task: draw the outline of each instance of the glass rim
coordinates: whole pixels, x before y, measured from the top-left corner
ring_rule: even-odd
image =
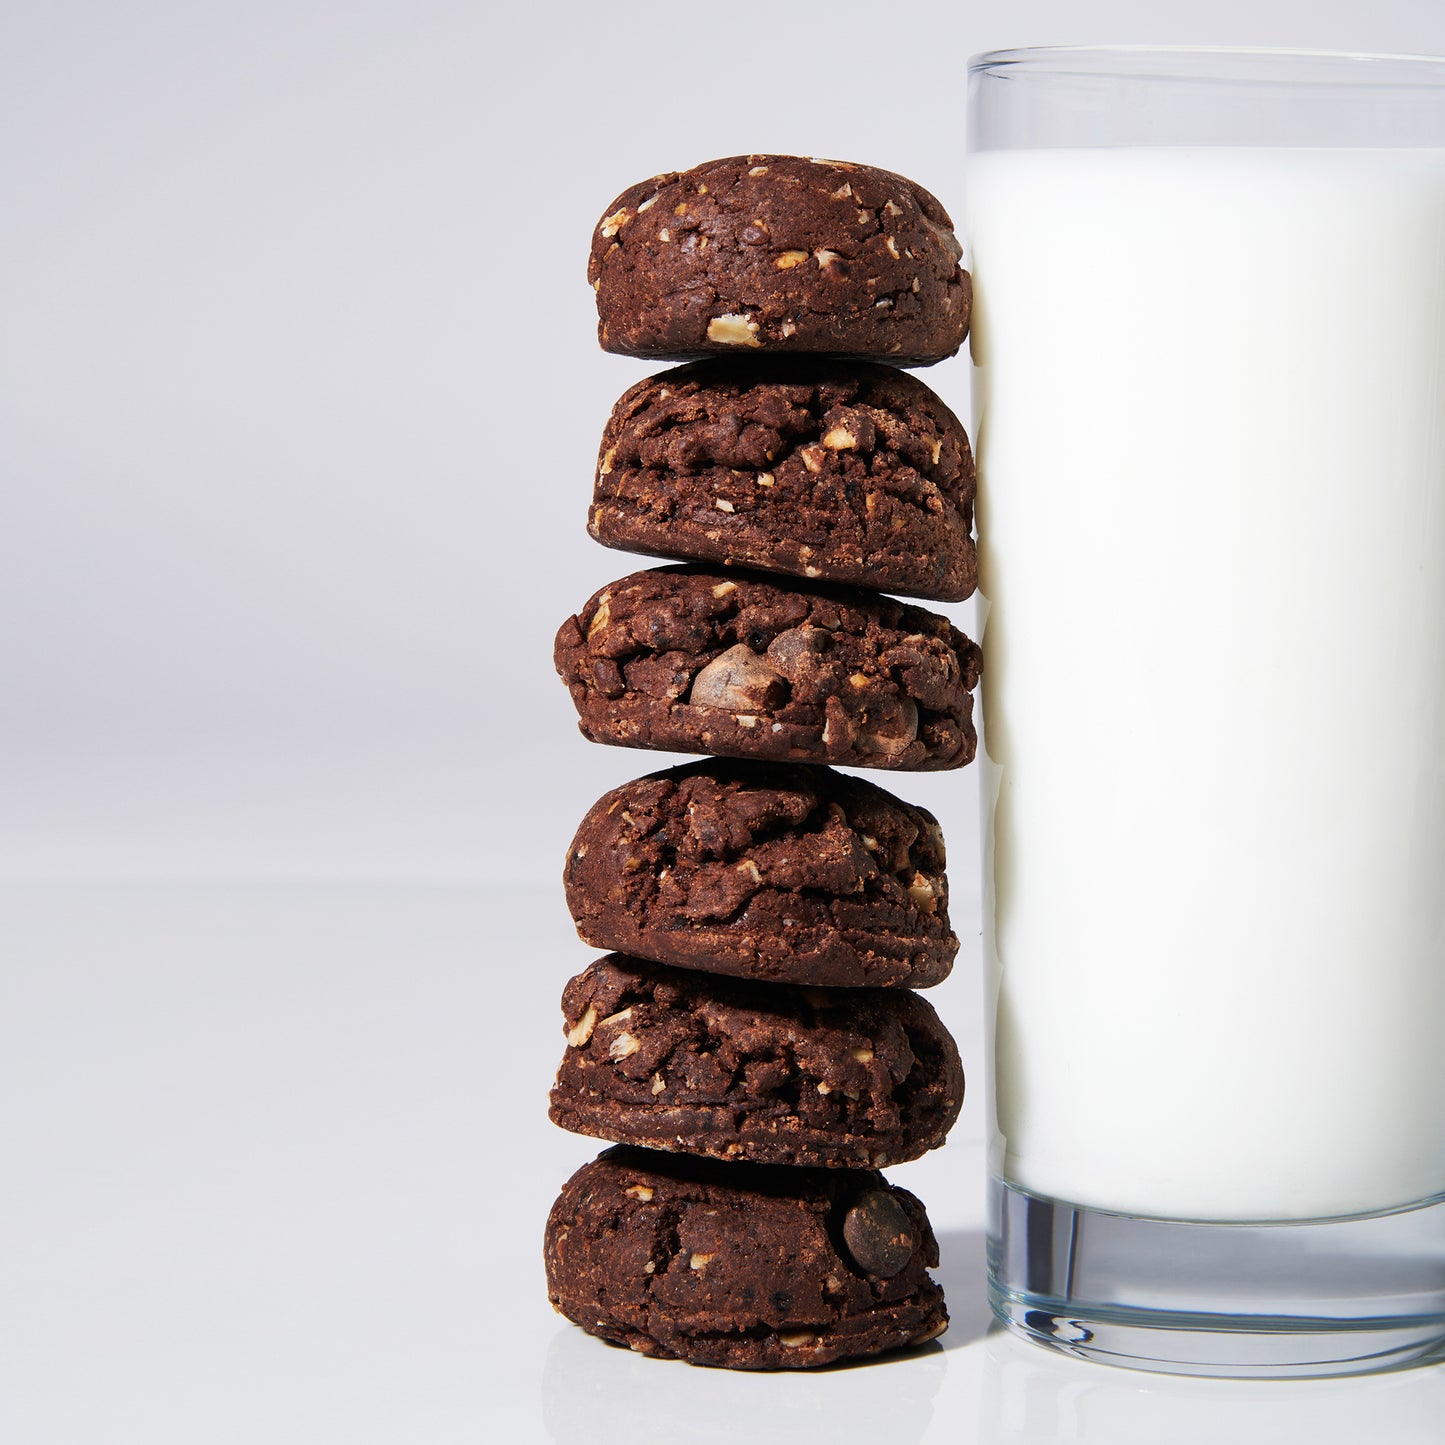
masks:
[[[1281,84],[1358,83],[1386,82],[1397,86],[1411,74],[1423,85],[1445,85],[1445,55],[1336,51],[1307,48],[1120,44],[1019,47],[989,51],[970,56],[967,66],[969,76],[1027,71],[1032,74],[1101,79],[1203,80],[1208,81],[1250,80]],[[1364,75],[1355,66],[1390,67],[1390,74]],[[1155,67],[1153,74],[1140,67]]]

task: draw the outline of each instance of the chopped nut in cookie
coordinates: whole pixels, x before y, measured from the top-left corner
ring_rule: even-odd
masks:
[[[748,316],[740,314],[727,314],[710,319],[707,328],[707,338],[716,343],[757,347],[762,345],[758,338],[759,325]]]

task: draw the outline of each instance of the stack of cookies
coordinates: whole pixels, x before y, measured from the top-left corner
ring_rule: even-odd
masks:
[[[942,616],[871,589],[954,602],[974,590],[973,468],[968,439],[949,407],[897,365],[926,365],[956,353],[967,333],[972,289],[948,215],[930,194],[900,176],[865,166],[778,156],[744,156],[658,177],[623,192],[597,226],[590,265],[605,350],[690,362],[637,383],[617,403],[602,441],[588,531],[603,544],[684,561],[632,574],[597,592],[557,633],[555,660],[591,741],[714,756],[614,788],[583,819],[566,861],[566,898],[583,941],[608,952],[565,987],[566,1048],[550,1104],[555,1123],[617,1143],[567,1183],[548,1220],[544,1255],[553,1306],[584,1329],[647,1354],[739,1368],[807,1367],[934,1338],[947,1326],[942,1292],[928,1274],[938,1250],[921,1203],[877,1171],[941,1145],[963,1102],[963,1074],[954,1041],[916,989],[945,978],[959,946],[948,920],[943,838],[931,814],[832,766],[908,770],[958,768],[973,758],[978,649]]]

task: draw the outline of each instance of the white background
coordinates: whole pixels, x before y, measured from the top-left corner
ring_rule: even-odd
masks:
[[[7,0],[0,21],[0,873],[18,876],[550,879],[585,804],[650,760],[580,744],[549,654],[555,626],[596,587],[638,564],[593,545],[582,531],[598,437],[611,403],[648,366],[600,353],[584,266],[591,225],[634,178],[719,155],[769,149],[877,162],[915,176],[961,213],[966,57],[1014,44],[1127,41],[1271,44],[1445,52],[1445,7],[1432,0],[1227,0],[1171,5],[1152,0],[954,0],[938,3],[535,4],[164,0]],[[975,832],[968,775],[898,784],[937,810],[957,848]],[[967,363],[961,359],[924,373],[949,402],[966,409]]]
[[[966,56],[1003,45],[1091,42],[1226,43],[1445,53],[1445,9],[1433,0],[879,4],[562,4],[10,2],[0,17],[0,1437],[18,1442],[477,1439],[722,1439],[719,1420],[762,1439],[1216,1442],[1445,1441],[1445,1378],[1438,1372],[1268,1390],[1123,1377],[982,1335],[976,796],[970,772],[889,782],[939,813],[950,840],[960,967],[933,998],[960,1038],[976,1086],[948,1151],[903,1171],[943,1233],[954,1332],[915,1363],[799,1379],[747,1379],[634,1360],[560,1327],[542,1300],[538,1236],[547,1201],[591,1148],[548,1127],[541,1102],[560,1042],[555,994],[588,956],[570,937],[556,877],[571,828],[602,790],[665,760],[583,744],[549,662],[553,630],[595,587],[639,564],[589,543],[582,529],[597,439],[612,400],[648,368],[598,352],[584,266],[591,224],[634,178],[719,155],[769,149],[876,162],[915,176],[960,214]],[[967,362],[925,376],[966,413]]]

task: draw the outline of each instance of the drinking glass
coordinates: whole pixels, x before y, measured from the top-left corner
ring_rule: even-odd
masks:
[[[992,1088],[990,1283],[995,1310],[1015,1331],[1082,1356],[1172,1371],[1229,1375],[1347,1373],[1418,1359],[1445,1341],[1445,60],[1279,52],[1084,48],[998,52],[972,60],[966,214],[977,307],[973,334],[984,660],[985,926]]]

